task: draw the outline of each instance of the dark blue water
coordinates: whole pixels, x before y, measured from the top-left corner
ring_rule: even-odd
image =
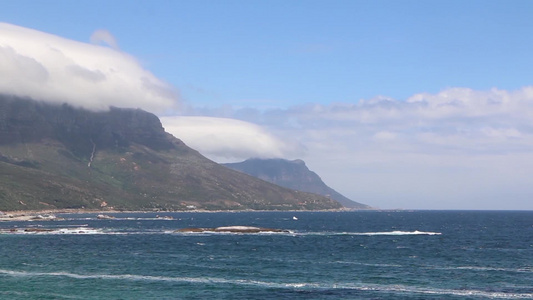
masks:
[[[533,212],[429,211],[410,212],[253,212],[231,213],[158,213],[167,216],[173,216],[173,220],[156,219],[156,214],[113,214],[117,220],[98,220],[95,214],[62,215],[65,221],[1,222],[0,247],[0,299],[312,299],[533,299]],[[177,229],[189,227],[214,227],[238,225],[286,229],[291,232],[246,234],[216,233],[175,233]],[[25,232],[25,228],[39,228],[53,231]]]

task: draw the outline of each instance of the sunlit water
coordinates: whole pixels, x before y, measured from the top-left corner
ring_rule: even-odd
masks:
[[[118,218],[110,220],[97,219],[95,214],[59,215],[65,221],[1,222],[0,245],[0,299],[312,299],[533,299],[533,212],[495,212],[417,211],[412,212],[253,212],[231,213],[157,213],[162,216],[173,216],[173,220],[157,218],[155,213],[135,214],[111,214]],[[177,229],[191,227],[217,227],[235,225],[287,229],[282,233],[175,233]],[[52,231],[23,231],[27,228],[38,228]]]

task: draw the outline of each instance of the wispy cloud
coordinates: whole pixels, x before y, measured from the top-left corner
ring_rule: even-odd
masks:
[[[138,107],[153,112],[161,112],[172,108],[179,104],[179,96],[177,90],[142,67],[136,59],[126,53],[119,51],[117,42],[109,32],[102,30],[96,31],[90,39],[96,43],[105,42],[113,48],[74,41],[34,30],[0,22],[0,93],[10,94],[58,103],[67,103],[95,110],[106,110],[109,106],[126,107]]]
[[[452,153],[474,154],[481,153],[495,154],[530,151],[533,144],[533,88],[527,87],[516,91],[505,91],[501,90],[479,91],[463,88],[445,90],[437,94],[418,94],[404,101],[385,98],[362,100],[356,103],[340,103],[328,105],[313,104],[261,114],[260,124],[280,133],[285,132],[291,136],[296,131],[302,132],[296,138],[306,141],[326,141],[332,138],[354,146],[356,151],[369,150],[377,147],[384,151],[396,151],[400,145],[406,152],[431,154]],[[236,111],[235,116],[248,121],[253,121]],[[382,148],[385,141],[391,148]]]
[[[96,44],[106,44],[116,50],[119,50],[118,42],[117,41],[113,35],[108,31],[104,29],[100,29],[93,32],[93,33],[90,38],[91,43]]]

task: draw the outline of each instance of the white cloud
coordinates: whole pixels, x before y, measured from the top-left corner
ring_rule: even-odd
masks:
[[[100,29],[96,31],[91,35],[90,39],[91,43],[95,44],[99,44],[103,43],[108,45],[114,49],[119,51],[119,48],[118,43],[113,35],[108,31],[104,29]]]
[[[350,103],[337,103],[329,105],[314,104],[270,111],[230,111],[226,108],[222,111],[202,111],[216,117],[218,113],[255,123],[284,140],[304,145],[307,150],[304,156],[300,157],[330,185],[355,200],[382,208],[442,208],[487,209],[533,209],[533,187],[530,183],[533,173],[533,87],[525,87],[516,91],[497,90],[479,91],[463,88],[448,89],[436,94],[417,94],[405,101],[386,98],[379,98]]]
[[[178,92],[168,84],[162,81],[141,66],[135,58],[123,52],[118,51],[118,46],[111,34],[102,30],[96,32],[91,39],[95,42],[104,41],[116,49],[71,40],[34,30],[0,22],[0,93],[29,97],[55,103],[67,103],[93,110],[104,110],[111,106],[140,108],[153,112],[161,112],[175,107],[179,101]]]
[[[374,139],[380,141],[388,141],[393,140],[396,138],[396,134],[392,132],[388,131],[380,131],[373,135],[373,137]]]
[[[290,157],[296,154],[301,154],[297,145],[292,145],[277,138],[259,126],[251,123],[238,120],[224,118],[183,116],[181,117],[162,117],[161,120],[166,131],[181,139],[189,146],[200,151],[204,155],[220,162],[227,161],[243,160],[251,157],[264,158],[271,158]]]

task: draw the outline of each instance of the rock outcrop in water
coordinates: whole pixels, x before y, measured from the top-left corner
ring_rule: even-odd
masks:
[[[96,112],[75,108],[69,105],[55,105],[9,96],[0,96],[0,210],[58,209],[71,208],[134,210],[186,210],[195,209],[218,210],[267,210],[336,209],[341,207],[340,203],[318,195],[299,192],[277,186],[227,168],[207,159],[175,137],[165,132],[158,118],[153,114],[137,109],[125,109],[113,108],[104,112]]]

